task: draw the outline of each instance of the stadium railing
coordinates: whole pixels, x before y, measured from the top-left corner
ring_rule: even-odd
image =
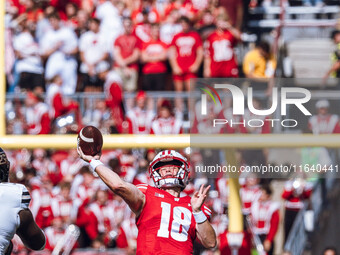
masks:
[[[313,188],[313,192],[310,200],[305,202],[303,208],[299,212],[295,220],[292,228],[290,232],[287,240],[284,246],[284,250],[288,251],[292,254],[297,255],[302,255],[306,249],[311,249],[311,247],[306,247],[311,240],[312,236],[312,232],[307,232],[310,231],[306,225],[305,217],[307,210],[312,211],[313,217],[311,224],[314,231],[320,224],[319,219],[322,211],[325,207],[327,197],[327,193],[331,191],[334,186],[335,179],[334,173],[329,173],[325,181],[326,194],[322,194],[323,192],[320,182],[316,183]]]

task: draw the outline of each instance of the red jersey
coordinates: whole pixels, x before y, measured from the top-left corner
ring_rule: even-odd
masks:
[[[92,220],[89,220],[94,222],[97,223],[92,225],[97,228],[89,232],[91,233],[95,233],[97,234],[90,237],[93,239],[96,237],[98,233],[108,233],[112,230],[112,226],[114,225],[114,215],[112,206],[108,203],[104,205],[102,205],[97,202],[94,202],[90,204],[88,208],[90,212],[89,217],[92,217]]]
[[[251,246],[252,242],[251,241],[251,237],[249,233],[245,231],[242,232],[244,233],[238,233],[238,237],[243,239],[242,240],[241,246],[238,250],[238,254],[241,255],[250,255],[251,253]],[[230,240],[233,237],[229,235],[234,233],[230,233],[226,230],[225,232],[219,235],[220,244],[219,249],[221,253],[222,254],[227,255],[231,255],[232,253],[228,239],[228,236]]]
[[[53,251],[53,250],[57,244],[60,239],[64,236],[65,232],[65,230],[63,229],[56,229],[50,226],[51,227],[47,227],[44,232],[45,232],[46,238],[46,244],[45,249],[50,250],[48,251]]]
[[[92,183],[92,185],[86,186],[83,184],[81,184],[78,188],[76,195],[76,199],[79,199],[80,201],[79,203],[84,206],[88,204],[91,199],[95,194],[96,190],[97,186],[96,188]]]
[[[223,6],[227,11],[228,15],[230,19],[231,24],[234,26],[236,25],[238,12],[239,8],[243,8],[243,2],[240,0],[220,0],[219,2],[220,6]]]
[[[47,90],[46,102],[49,106],[50,110],[49,115],[50,113],[50,118],[53,119],[60,117],[60,116],[69,112],[73,110],[77,110],[78,105],[74,102],[68,103],[70,104],[65,104],[63,98],[61,87],[54,83],[53,83],[51,84],[50,84]]]
[[[52,221],[54,217],[53,212],[51,206],[52,197],[52,193],[49,191],[44,189],[40,189],[40,190],[37,189],[32,191],[32,199],[31,210],[33,215],[34,215],[37,225],[41,228],[45,228],[51,225]]]
[[[231,32],[227,30],[221,33],[216,31],[211,34],[207,39],[205,46],[205,54],[210,56],[211,62],[210,69],[211,67],[211,77],[238,77],[238,70],[235,55],[233,49],[237,42],[236,38],[232,34]]]
[[[139,48],[141,47],[143,43],[147,43],[148,42],[151,40],[151,28],[150,24],[138,24],[140,25],[136,25],[133,31],[133,33],[137,38]]]
[[[116,121],[114,122],[118,125],[121,125],[124,119],[124,111],[122,107],[123,96],[123,92],[122,85],[123,83],[120,76],[114,71],[110,71],[107,75],[106,80],[104,84],[104,91],[106,95],[106,105],[111,108],[111,113],[112,119]]]
[[[137,38],[135,35],[131,34],[132,35],[122,35],[118,37],[115,41],[114,46],[119,48],[120,49],[120,53],[122,58],[125,59],[131,56],[132,55],[134,50],[138,47],[137,42]],[[128,67],[138,70],[138,64],[136,63],[131,63]]]
[[[175,35],[172,41],[171,46],[175,46],[177,55],[176,57],[176,61],[183,73],[188,73],[189,71],[189,67],[194,64],[195,61],[197,57],[197,49],[202,46],[202,41],[199,34],[195,31],[191,31],[187,33],[182,32]]]
[[[150,42],[144,43],[142,47],[142,51],[147,53],[150,56],[156,56],[162,53],[167,50],[167,47],[165,43],[159,40],[151,40]],[[143,74],[166,73],[165,72],[167,71],[167,67],[165,62],[163,61],[160,61],[156,62],[151,62],[145,63],[142,70]]]
[[[144,207],[140,215],[137,219],[136,224],[138,229],[137,246],[137,255],[156,254],[168,255],[172,254],[185,255],[193,254],[193,243],[196,237],[196,223],[192,213],[191,203],[191,198],[188,196],[178,198],[161,189],[160,189],[143,184],[136,186],[142,191],[146,198]],[[209,217],[211,212],[204,204],[202,207],[202,211]]]
[[[282,194],[282,198],[285,199],[285,208],[289,210],[298,211],[303,208],[304,204],[304,200],[309,198],[311,195],[313,186],[308,184],[306,186],[302,186],[296,189],[295,189],[293,185],[293,181],[289,181],[287,182],[286,182],[284,190]]]
[[[251,210],[251,219],[254,225],[253,229],[255,234],[259,235],[263,234],[267,235],[266,239],[270,241],[273,241],[279,226],[279,211],[280,205],[278,202],[268,201],[263,202],[257,201],[252,205]]]
[[[141,8],[134,10],[131,15],[131,17],[132,21],[136,24],[142,24],[144,21],[144,19],[142,11],[143,11],[142,8]],[[160,15],[157,10],[156,8],[151,8],[151,9],[148,13],[148,21],[151,23],[159,23],[160,21]]]
[[[27,133],[30,134],[36,134],[34,135],[41,134],[49,134],[50,132],[51,127],[51,123],[48,110],[48,106],[41,102],[39,102],[31,108],[27,110],[26,114],[27,118]]]
[[[186,16],[190,19],[193,19],[198,12],[198,10],[196,9],[191,1],[183,1],[186,3],[181,3],[181,1],[176,1],[172,3],[169,3],[165,9],[164,14],[165,18],[166,17],[174,10],[178,10],[180,16]]]
[[[312,116],[309,120],[309,127],[311,131],[312,129],[313,134],[323,134],[340,133],[339,117],[336,114],[319,115],[320,114]]]
[[[67,199],[61,196],[57,196],[53,198],[52,197],[51,206],[51,207],[54,217],[63,217],[61,218],[65,221],[63,222],[68,222],[71,220],[72,216],[77,214],[75,210],[77,209],[75,207],[74,209],[73,202],[74,202],[71,198]]]
[[[240,194],[242,202],[242,211],[243,213],[248,215],[251,211],[251,207],[254,202],[255,202],[260,198],[261,194],[261,190],[259,186],[257,185],[253,186],[245,186],[240,189]]]
[[[155,117],[155,113],[151,110],[145,110],[138,107],[136,107],[127,112],[127,117],[131,120],[133,133],[136,134],[150,134],[151,130],[152,121]]]

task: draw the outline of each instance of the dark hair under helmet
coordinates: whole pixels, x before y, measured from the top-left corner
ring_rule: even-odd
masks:
[[[10,162],[9,162],[5,153],[1,147],[0,149],[0,182],[7,182],[9,177]]]

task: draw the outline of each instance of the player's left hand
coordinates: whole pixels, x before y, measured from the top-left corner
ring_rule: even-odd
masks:
[[[201,211],[201,208],[207,196],[207,194],[211,186],[210,185],[205,188],[204,189],[204,185],[202,184],[199,190],[194,193],[191,199],[191,205],[193,212],[197,212]]]
[[[77,146],[77,151],[80,158],[87,162],[89,162],[93,159],[97,159],[96,160],[100,159],[100,156],[102,155],[98,155],[98,154],[94,156],[89,155],[85,155],[79,146]]]

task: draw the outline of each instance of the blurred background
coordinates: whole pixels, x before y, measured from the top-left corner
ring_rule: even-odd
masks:
[[[105,134],[136,134],[169,135],[200,133],[207,120],[196,116],[196,107],[190,108],[189,99],[199,78],[244,78],[239,86],[244,90],[252,86],[255,95],[254,104],[258,109],[270,107],[273,87],[302,87],[311,91],[313,97],[306,105],[313,116],[304,116],[296,108],[289,108],[287,118],[299,119],[299,125],[293,128],[265,125],[260,128],[225,127],[212,133],[236,134],[340,134],[339,114],[340,98],[340,1],[331,0],[143,0],[5,0],[5,55],[6,97],[5,110],[7,135],[75,134],[85,125],[95,125]],[[297,148],[241,149],[232,152],[239,165],[284,164],[307,164],[315,169],[324,165],[322,178],[315,176],[281,176],[263,179],[249,174],[240,177],[240,192],[244,217],[244,240],[238,254],[335,254],[340,248],[338,240],[340,207],[338,182],[335,171],[339,160],[339,150],[322,147]],[[45,230],[48,242],[42,254],[134,254],[137,234],[134,217],[121,199],[108,190],[78,157],[76,150],[34,149],[5,150],[11,162],[11,181],[25,184],[29,188],[32,199],[30,207],[39,226]],[[208,161],[217,154],[212,150],[185,148],[179,151],[190,160],[192,167],[191,180],[184,192],[189,195],[203,183],[212,185],[207,204],[213,210],[212,222],[219,237],[219,246],[214,250],[205,250],[199,243],[195,244],[195,254],[232,254],[228,238],[228,179],[222,175],[211,176],[195,173],[194,167]],[[148,175],[147,166],[160,149],[132,149],[103,150],[102,161],[127,181],[135,184],[146,183],[153,184]],[[210,117],[221,117],[241,121],[232,115],[230,101]],[[16,237],[13,254],[31,254]],[[228,162],[228,156],[218,154],[218,162]],[[256,117],[246,110],[246,117]],[[270,117],[282,119],[280,113]]]

